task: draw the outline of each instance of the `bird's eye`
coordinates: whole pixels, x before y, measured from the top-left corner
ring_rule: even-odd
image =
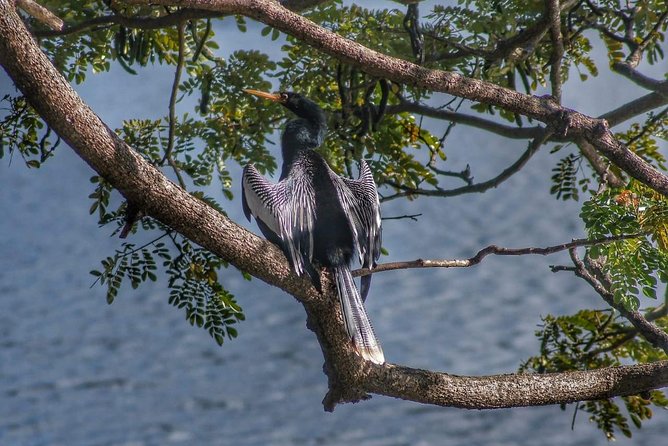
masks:
[[[287,101],[288,99],[288,94],[286,93],[282,93],[281,92],[280,97],[282,101]]]

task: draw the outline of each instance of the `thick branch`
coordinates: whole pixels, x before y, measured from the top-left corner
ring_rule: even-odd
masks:
[[[638,390],[644,388],[652,389],[653,383],[668,380],[668,360],[628,367],[616,367],[587,371],[546,374],[513,374],[479,377],[465,377],[391,365],[371,367],[363,382],[366,388],[371,392],[387,396],[408,395],[415,396],[409,400],[425,403],[471,409],[487,409],[557,404],[587,400],[606,399],[611,397],[638,394]]]
[[[511,375],[484,377],[460,377],[390,365],[378,366],[365,362],[353,352],[342,324],[332,284],[325,274],[323,282],[324,295],[319,295],[306,279],[296,277],[290,270],[285,258],[275,246],[253,235],[167,179],[163,174],[134,151],[103,123],[81,99],[41,51],[16,13],[10,0],[0,0],[0,62],[17,86],[52,129],[67,142],[73,150],[126,197],[152,216],[235,266],[295,296],[306,308],[310,328],[316,333],[325,358],[325,366],[330,379],[331,398],[327,398],[327,408],[331,409],[337,402],[358,400],[370,392],[428,403],[461,407],[491,408],[524,405],[550,404],[631,394],[668,386],[668,361],[582,372],[547,375]]]
[[[130,201],[138,205],[151,215],[199,244],[208,248],[239,268],[307,300],[311,289],[306,280],[296,280],[285,262],[283,255],[270,243],[262,241],[167,179],[161,172],[145,160],[116,135],[81,99],[36,44],[8,0],[0,0],[0,63],[31,104],[51,127],[95,170],[115,187]],[[273,264],[272,268],[262,266],[259,257]]]
[[[65,35],[80,32],[90,28],[112,25],[121,25],[129,28],[148,29],[158,29],[177,25],[183,21],[201,19],[208,19],[221,16],[222,14],[213,12],[193,9],[182,9],[157,17],[134,17],[119,15],[110,15],[93,18],[77,24],[64,26],[62,22],[60,28],[52,27],[54,31],[42,30],[37,30],[33,33],[38,37],[48,37]],[[325,2],[325,0],[285,0],[281,2],[285,8],[294,11],[301,11]],[[32,2],[32,0],[17,0],[17,4],[21,2]]]

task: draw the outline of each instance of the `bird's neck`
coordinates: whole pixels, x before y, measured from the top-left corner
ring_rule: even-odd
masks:
[[[324,121],[316,121],[299,118],[288,122],[282,136],[282,154],[284,163],[291,163],[297,157],[299,153],[308,150],[312,150],[321,145],[324,140],[326,129]]]

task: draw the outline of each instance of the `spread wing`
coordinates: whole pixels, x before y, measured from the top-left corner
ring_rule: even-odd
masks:
[[[347,210],[354,228],[355,236],[360,262],[364,268],[374,268],[380,255],[382,239],[382,231],[379,198],[371,170],[365,160],[360,160],[360,174],[358,179],[350,179],[341,177],[331,172],[332,179],[337,188],[340,200]],[[361,297],[365,300],[370,285],[371,275],[362,277]]]
[[[253,214],[262,230],[263,226],[274,234],[295,272],[301,276],[305,270],[314,282],[317,289],[319,284],[319,277],[312,267],[314,241],[313,241],[315,217],[314,200],[314,191],[311,183],[305,176],[293,175],[274,184],[265,179],[251,163],[244,168],[242,180],[242,203],[245,215],[249,219]],[[265,233],[268,239],[272,241],[270,236]]]

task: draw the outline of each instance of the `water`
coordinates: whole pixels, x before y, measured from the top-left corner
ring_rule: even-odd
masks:
[[[376,396],[368,402],[338,406],[332,414],[322,411],[321,400],[327,390],[319,346],[306,327],[303,308],[287,294],[258,281],[247,282],[233,269],[222,274],[222,281],[237,295],[247,314],[238,339],[219,349],[204,331],[187,325],[181,312],[167,304],[167,290],[162,282],[121,293],[112,306],[104,304],[104,289],[93,286],[89,271],[121,244],[88,215],[91,170],[64,146],[40,171],[28,171],[18,157],[0,164],[0,372],[0,445],[163,445],[167,444],[314,445],[362,444],[367,445],[489,444],[502,445],[587,445],[604,442],[602,434],[580,413],[571,432],[572,404],[564,413],[557,407],[478,411],[437,408]],[[460,374],[495,374],[515,371],[519,363],[539,349],[533,333],[543,314],[575,313],[579,308],[602,307],[602,302],[580,281],[564,273],[550,274],[547,265],[567,262],[564,255],[547,257],[490,258],[470,269],[395,271],[376,275],[367,308],[390,362]],[[383,206],[384,215],[423,214],[419,221],[387,221],[383,240],[391,255],[382,261],[466,257],[490,243],[513,247],[557,244],[582,235],[576,203],[556,203],[550,195],[547,174],[558,158],[543,149],[519,175],[494,191],[442,200],[392,201]],[[138,78],[119,72],[96,76],[79,91],[112,127],[126,117],[164,114],[171,77],[168,70],[157,69]],[[505,142],[460,125],[450,141],[448,152],[453,170],[470,161],[477,181],[494,176],[525,149],[525,142]],[[637,90],[609,88],[620,79],[603,78],[587,89],[596,101],[581,97],[582,91],[566,89],[565,104],[595,115],[630,98]],[[633,444],[658,444],[668,431],[668,414],[660,412],[633,438]],[[239,202],[224,203],[232,219],[243,223]],[[120,98],[142,98],[128,104]],[[621,437],[618,444],[632,444]]]

